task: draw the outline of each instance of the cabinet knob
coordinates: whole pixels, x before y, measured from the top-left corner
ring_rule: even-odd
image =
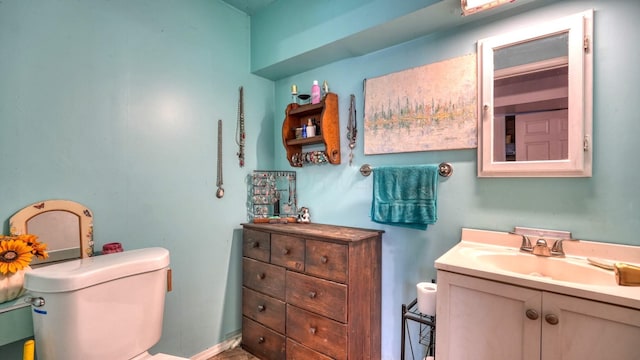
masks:
[[[309,291],[309,298],[314,299],[316,297],[317,293],[315,291],[311,291],[310,293]]]
[[[328,262],[328,258],[326,256],[322,256],[320,259],[320,260],[322,264],[326,264]]]
[[[315,335],[317,330],[315,327],[310,327],[309,329],[309,333],[313,335]]]
[[[259,248],[259,242],[257,241],[253,241],[252,243],[252,247],[255,248]]]
[[[526,313],[527,318],[533,320],[537,320],[539,317],[539,315],[537,311],[533,309],[527,309],[525,315]]]
[[[290,252],[290,250],[286,248],[283,248],[282,250],[282,254],[284,255],[288,255]]]
[[[258,305],[257,308],[258,312],[263,312],[265,310],[265,306],[263,305]]]
[[[258,343],[261,344],[265,342],[265,338],[263,337],[259,337],[258,339]]]
[[[553,314],[547,314],[546,316],[545,314],[545,319],[548,323],[552,325],[556,325],[559,323],[559,319],[557,315]]]
[[[259,273],[258,275],[257,273],[257,277],[259,280],[263,280],[266,276],[265,273]]]

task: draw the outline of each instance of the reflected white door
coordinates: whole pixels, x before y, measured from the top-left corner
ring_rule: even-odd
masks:
[[[516,161],[522,161],[549,160],[555,160],[568,159],[568,110],[558,110],[519,115],[516,116]]]

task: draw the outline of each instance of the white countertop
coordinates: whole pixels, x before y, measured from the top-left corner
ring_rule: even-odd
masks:
[[[611,282],[604,285],[596,285],[557,280],[499,269],[493,266],[487,266],[472,255],[478,252],[492,252],[504,254],[518,252],[523,236],[502,232],[468,229],[464,228],[462,232],[461,241],[446,253],[435,261],[435,267],[439,270],[457,273],[519,286],[589,299],[637,309],[640,309],[640,287],[626,286],[617,285],[613,271],[601,269],[588,264],[586,259],[590,257],[604,259],[616,262],[640,263],[640,247],[579,240],[564,240],[563,245],[566,257],[559,261],[567,261],[589,267],[589,272],[600,271],[599,277],[611,276]],[[523,256],[536,256],[531,253]]]

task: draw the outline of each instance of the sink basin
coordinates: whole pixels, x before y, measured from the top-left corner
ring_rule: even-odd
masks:
[[[560,281],[576,283],[587,285],[598,285],[611,286],[616,284],[614,272],[598,268],[574,259],[566,258],[543,257],[519,252],[502,253],[480,252],[473,257],[483,265],[496,269],[514,273]]]
[[[608,261],[640,264],[640,246],[634,246],[579,240],[574,240],[564,243],[565,257],[543,257],[520,251],[519,247],[522,240],[520,236],[505,232],[470,229],[463,229],[460,241],[435,261],[435,266],[439,273],[451,273],[469,277],[510,284],[527,288],[613,304],[640,310],[640,286],[621,286],[617,284],[614,271],[602,269],[589,264],[587,258],[596,258]]]

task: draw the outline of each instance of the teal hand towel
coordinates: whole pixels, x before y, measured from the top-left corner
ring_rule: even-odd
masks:
[[[383,224],[393,225],[425,230],[429,224],[434,224],[437,220],[437,199],[438,165],[414,165],[410,166],[392,166],[376,167],[373,173],[373,197],[371,209],[371,215],[372,221]]]

